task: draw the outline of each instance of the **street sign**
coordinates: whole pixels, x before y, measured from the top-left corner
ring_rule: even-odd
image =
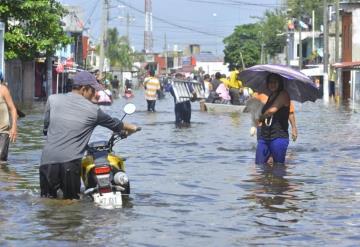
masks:
[[[5,24],[2,22],[0,22],[0,69],[3,74],[4,77],[5,75],[5,66],[4,61],[5,57],[4,52],[4,38],[5,28]]]

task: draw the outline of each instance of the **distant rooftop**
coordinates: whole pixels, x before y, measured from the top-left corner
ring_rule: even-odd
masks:
[[[200,52],[199,54],[193,55],[195,58],[197,62],[223,62],[223,57],[214,55],[210,52]]]

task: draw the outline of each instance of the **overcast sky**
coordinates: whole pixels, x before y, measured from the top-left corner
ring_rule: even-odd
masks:
[[[166,33],[168,49],[171,50],[176,46],[181,50],[188,44],[192,43],[201,44],[201,51],[209,51],[222,56],[224,47],[221,40],[232,33],[236,25],[255,22],[257,17],[261,17],[266,9],[273,9],[280,6],[282,0],[170,0],[152,0],[154,52],[160,52],[164,50],[165,38]],[[110,18],[109,27],[116,27],[121,35],[126,35],[126,23],[124,19],[118,19],[126,16],[128,12],[132,17],[132,21],[130,25],[129,32],[131,46],[134,46],[136,50],[141,51],[144,45],[144,0],[110,0]],[[80,6],[82,9],[81,17],[89,30],[88,33],[95,44],[99,41],[101,17],[102,5],[102,0],[57,0],[64,4]]]

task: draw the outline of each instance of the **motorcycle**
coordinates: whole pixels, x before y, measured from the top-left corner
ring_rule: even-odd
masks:
[[[82,180],[85,187],[84,195],[89,197],[98,205],[103,208],[109,209],[122,207],[123,201],[130,195],[130,182],[125,170],[125,163],[126,159],[114,153],[113,150],[114,145],[120,140],[127,138],[127,134],[125,130],[118,133],[113,133],[108,141],[100,141],[89,143],[87,147],[85,155],[82,161]],[[127,115],[134,113],[136,109],[135,104],[129,103],[125,105],[124,110],[125,114],[122,119]],[[140,127],[135,131],[141,131]]]

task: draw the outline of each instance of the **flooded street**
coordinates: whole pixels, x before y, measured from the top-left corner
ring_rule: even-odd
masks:
[[[192,103],[192,126],[188,129],[176,129],[174,124],[173,99],[169,94],[164,100],[157,101],[156,113],[147,113],[142,91],[136,91],[134,101],[138,111],[124,120],[142,126],[142,131],[115,145],[115,151],[127,157],[127,173],[132,185],[131,200],[121,209],[109,210],[101,209],[88,201],[72,202],[39,198],[38,164],[44,139],[42,135],[42,119],[43,103],[37,103],[19,123],[19,137],[17,143],[11,146],[8,165],[0,168],[0,246],[236,246],[255,245],[278,246],[356,246],[360,241],[360,114],[352,112],[348,107],[326,106],[321,102],[300,104],[295,105],[299,137],[296,142],[290,142],[286,166],[263,167],[254,165],[256,139],[250,136],[250,115],[212,114],[200,112],[198,103]],[[103,108],[112,115],[121,117],[125,99],[118,99],[112,106]],[[94,133],[92,140],[107,140],[112,132],[99,127]]]

